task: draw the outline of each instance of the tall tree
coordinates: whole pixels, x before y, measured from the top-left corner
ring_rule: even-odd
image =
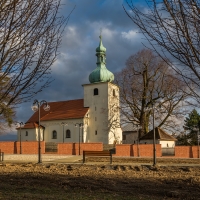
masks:
[[[36,0],[32,1],[28,0],[1,0],[0,3],[0,81],[1,87],[5,88],[0,93],[0,117],[7,115],[7,111],[21,102],[28,101],[36,94],[46,87],[51,83],[51,67],[56,59],[61,41],[61,37],[68,18],[59,15],[59,12],[61,0]],[[7,79],[5,84],[1,84]]]
[[[179,143],[183,144],[184,145],[197,145],[197,139],[198,131],[200,127],[200,114],[194,109],[189,113],[188,117],[185,118],[184,123],[184,128],[186,132],[187,130],[187,134],[182,135],[177,138]]]
[[[129,57],[126,63],[126,67],[120,72],[116,74],[115,82],[119,85],[120,89],[121,112],[125,119],[125,120],[142,126],[141,135],[142,135],[148,132],[150,122],[150,118],[152,113],[152,107],[157,102],[158,109],[155,110],[157,126],[164,126],[169,128],[175,126],[174,124],[179,116],[180,117],[183,113],[182,102],[187,98],[187,94],[182,91],[186,90],[186,85],[181,80],[179,76],[173,72],[165,62],[160,58],[153,54],[154,53],[150,50],[145,49]],[[172,116],[176,116],[176,120],[173,119]]]
[[[6,122],[9,127],[11,125],[13,121],[13,117],[15,116],[15,112],[14,107],[11,106],[13,105],[9,105],[8,107],[7,103],[9,100],[9,96],[8,94],[7,98],[5,98],[3,102],[0,102],[0,109],[5,111],[0,116],[0,134],[3,131],[5,131],[6,124]],[[5,92],[7,85],[10,82],[10,78],[9,77],[5,77],[5,78],[1,80],[0,85],[0,95]]]
[[[182,75],[183,79],[185,80],[193,94],[194,97],[200,102],[199,96],[200,76],[200,9],[200,4],[199,0],[160,0],[162,1],[152,0],[148,1],[148,7],[143,10],[135,6],[132,0],[126,0],[128,6],[123,6],[127,14],[135,24],[136,24],[157,53],[160,56],[177,72]],[[170,56],[175,59],[172,64],[166,57]]]

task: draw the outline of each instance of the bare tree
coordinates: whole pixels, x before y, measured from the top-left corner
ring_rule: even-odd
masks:
[[[142,128],[140,135],[142,135],[148,132],[152,112],[151,107],[157,102],[158,109],[156,113],[157,121],[159,127],[163,126],[167,127],[174,126],[175,121],[177,121],[172,118],[172,114],[179,118],[183,113],[182,102],[186,99],[188,95],[184,92],[186,89],[186,85],[180,78],[162,59],[154,55],[151,50],[145,50],[145,49],[129,57],[126,63],[126,67],[120,72],[116,74],[115,79],[120,88],[120,93],[121,111],[123,116],[125,120],[134,124],[140,124]]]
[[[104,125],[104,130],[109,133],[109,139],[112,140],[114,139],[114,144],[116,143],[120,143],[121,141],[121,136],[120,138],[121,132],[120,114],[119,97],[119,91],[117,90],[111,90],[110,89],[108,98],[110,103],[108,104],[108,108],[101,108],[101,113],[106,114],[106,119]]]
[[[50,75],[51,71],[51,67],[55,60],[58,54],[58,49],[60,45],[62,33],[69,17],[60,16],[59,12],[61,0],[36,0],[32,1],[28,0],[1,0],[0,3],[0,83],[3,88],[0,92],[0,116],[4,116],[7,112],[18,104],[24,102],[29,101],[32,97],[50,84],[52,80]],[[1,84],[5,82],[7,84]]]
[[[159,1],[151,0],[147,2],[148,8],[148,12],[146,8],[142,10],[133,5],[133,1],[126,1],[128,6],[129,7],[124,8],[127,14],[135,24],[136,24],[157,53],[174,69],[180,74],[181,74],[183,78],[192,92],[193,96],[199,101],[200,71],[200,5],[199,0],[163,0]],[[167,57],[171,56],[175,60],[171,64],[167,58]]]

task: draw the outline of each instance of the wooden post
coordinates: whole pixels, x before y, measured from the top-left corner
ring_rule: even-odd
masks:
[[[112,152],[110,150],[110,164],[112,164]]]
[[[85,163],[85,151],[83,151],[83,163]]]

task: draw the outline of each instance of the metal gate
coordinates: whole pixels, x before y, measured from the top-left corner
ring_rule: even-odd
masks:
[[[46,142],[45,145],[45,151],[46,153],[51,152],[57,152],[57,143],[53,142]]]
[[[171,147],[173,148],[167,147],[166,148],[162,148],[162,156],[175,156],[175,148]]]

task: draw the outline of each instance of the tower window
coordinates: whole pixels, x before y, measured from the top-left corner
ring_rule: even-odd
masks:
[[[57,131],[54,130],[52,133],[52,139],[57,139]]]
[[[26,131],[25,136],[28,136],[28,131]]]
[[[97,129],[95,132],[95,135],[97,135]]]
[[[98,95],[98,88],[95,88],[94,91],[94,95]]]
[[[68,130],[66,130],[66,138],[71,138],[71,132],[68,128]]]
[[[113,88],[113,96],[116,96],[115,90]]]

